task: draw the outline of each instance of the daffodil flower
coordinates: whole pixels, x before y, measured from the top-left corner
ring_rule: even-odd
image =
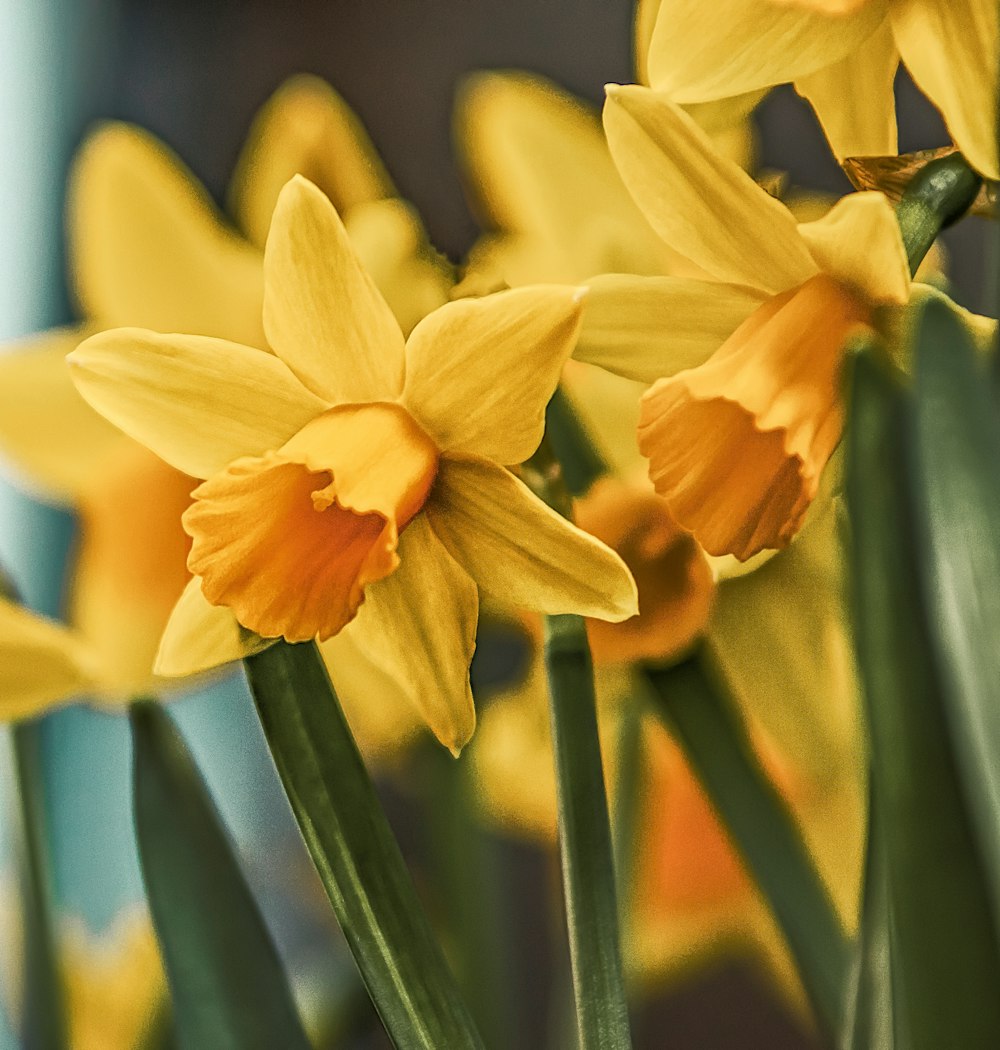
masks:
[[[95,674],[95,659],[82,640],[64,627],[34,614],[0,595],[0,721],[13,721],[37,715],[57,704],[66,702],[82,695],[93,683]]]
[[[694,122],[663,95],[646,88],[609,86],[604,118],[610,146],[625,182],[656,232],[710,275],[708,280],[613,275],[591,281],[595,318],[576,352],[579,358],[652,385],[643,398],[639,424],[639,447],[650,462],[650,475],[676,519],[709,553],[746,559],[763,550],[785,547],[800,526],[817,491],[822,470],[839,439],[842,417],[838,378],[845,342],[872,322],[877,307],[906,304],[911,291],[906,255],[892,207],[880,193],[857,193],[843,199],[820,220],[803,224],[736,166],[719,156]],[[625,327],[644,327],[650,338],[623,349],[609,322],[615,314],[634,317]]]
[[[573,346],[580,322],[580,292],[573,287],[542,286],[444,305],[417,325],[408,340],[355,254],[337,213],[316,186],[298,176],[281,192],[265,251],[264,325],[273,354],[208,337],[168,336],[127,328],[92,337],[68,358],[78,387],[94,407],[177,468],[205,480],[182,521],[193,542],[188,564],[195,575],[167,626],[158,664],[162,673],[187,673],[255,651],[269,638],[328,640],[342,634],[397,680],[443,743],[458,750],[474,731],[474,709],[468,683],[480,588],[522,608],[622,619],[635,613],[635,584],[616,555],[548,509],[501,464],[522,462],[542,440],[545,406]],[[219,623],[229,617],[243,629],[219,636]]]
[[[165,683],[152,680],[153,659],[169,613],[190,577],[185,563],[191,541],[179,524],[195,482],[110,425],[81,399],[69,379],[64,357],[90,331],[130,324],[162,331],[193,331],[262,347],[263,244],[279,188],[299,170],[312,176],[344,211],[353,242],[407,332],[424,315],[447,300],[452,275],[429,248],[422,227],[409,206],[395,198],[395,190],[362,126],[336,93],[313,77],[296,77],[279,90],[256,118],[228,194],[240,230],[228,226],[194,177],[168,149],[142,130],[118,123],[105,124],[87,139],[73,165],[68,196],[68,227],[71,276],[84,327],[47,332],[0,356],[0,454],[19,486],[47,501],[75,510],[80,522],[80,537],[70,578],[68,619],[93,644],[101,660],[96,699],[114,702]]]
[[[836,156],[896,153],[896,137],[893,84],[900,58],[917,85],[940,110],[956,144],[975,168],[991,179],[1000,177],[996,141],[998,65],[998,9],[993,0],[723,0],[708,5],[697,0],[661,0],[650,36],[648,59],[650,84],[680,103],[705,102],[790,82],[813,103]]]

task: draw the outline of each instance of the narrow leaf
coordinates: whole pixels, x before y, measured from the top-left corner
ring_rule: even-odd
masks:
[[[940,670],[946,708],[960,757],[959,768],[990,877],[995,917],[1000,917],[1000,544],[1000,421],[983,367],[958,317],[943,302],[933,301],[926,306],[917,333],[915,431],[917,469],[914,478],[920,566],[935,657]]]
[[[245,661],[248,678],[268,744],[301,830],[363,978],[390,1037],[400,1050],[465,1050],[482,1044],[425,916],[409,874],[338,703],[315,645],[278,643]]]
[[[719,680],[707,669],[704,655],[697,653],[682,662],[666,668],[647,668],[646,677],[653,691],[655,710],[684,751],[715,810],[768,903],[784,935],[820,1024],[829,1034],[839,1031],[849,956],[849,945],[828,893],[817,872],[788,807],[760,765],[739,715]]]
[[[853,589],[857,654],[868,713],[876,822],[887,869],[896,1038],[903,1032],[912,1050],[1000,1046],[1000,967],[985,881],[960,785],[918,582],[921,570],[909,512],[907,440],[911,407],[907,396],[869,350],[857,357],[853,375],[852,408],[848,429],[847,492],[851,520]]]
[[[158,703],[146,701],[133,705],[130,712],[134,749],[135,820],[140,858],[152,916],[160,942],[174,1005],[174,1025],[179,1046],[188,1050],[274,1050],[308,1050],[309,1045],[293,1003],[285,973],[212,800],[178,731]]]
[[[583,619],[572,614],[546,617],[545,657],[549,683],[551,725],[556,768],[560,847],[580,1050],[627,1050],[631,1044],[619,942],[617,899],[611,837],[598,731],[592,662]]]

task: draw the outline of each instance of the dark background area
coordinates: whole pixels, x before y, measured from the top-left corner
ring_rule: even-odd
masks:
[[[536,70],[599,105],[605,81],[632,81],[631,4],[628,0],[508,0],[503,5],[471,0],[166,0],[120,0],[110,33],[85,42],[93,87],[83,102],[77,141],[93,118],[121,118],[144,126],[170,144],[221,203],[232,167],[254,113],[287,75],[314,72],[330,82],[360,115],[403,195],[418,206],[436,246],[458,260],[477,235],[453,164],[451,114],[455,87],[464,74],[486,67]],[[736,961],[636,1009],[636,1048],[678,1047],[687,1050],[807,1050],[815,1045],[746,964]],[[558,901],[549,859],[528,845],[501,844],[502,871],[522,924],[510,932],[515,958],[514,990],[521,1014],[515,1046],[541,1047],[551,1027],[565,953],[545,916]],[[850,189],[830,155],[809,109],[787,88],[766,101],[759,114],[762,165],[788,171],[797,185],[839,193]],[[982,310],[982,223],[969,221],[949,235],[957,299]],[[907,81],[900,83],[901,150],[924,148],[948,141],[937,116]],[[397,803],[403,831],[409,822],[404,802]],[[370,1047],[386,1045],[373,1033]]]

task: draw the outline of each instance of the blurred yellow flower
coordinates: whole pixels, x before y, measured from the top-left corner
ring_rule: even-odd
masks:
[[[0,721],[11,721],[34,716],[54,705],[80,696],[93,684],[95,671],[94,656],[77,636],[62,626],[34,614],[4,597],[0,591]]]
[[[261,322],[264,237],[280,186],[299,170],[311,174],[345,213],[355,248],[370,267],[405,330],[447,298],[451,270],[432,252],[413,210],[398,198],[364,130],[339,96],[315,77],[296,77],[279,90],[256,118],[229,193],[243,235],[228,227],[196,180],[166,148],[141,130],[120,124],[105,124],[88,138],[75,162],[69,190],[68,225],[72,279],[86,328],[48,332],[0,356],[0,451],[20,483],[45,500],[73,508],[80,518],[80,540],[72,573],[68,617],[100,654],[97,696],[114,702],[165,683],[152,680],[152,662],[169,613],[190,576],[185,564],[190,542],[179,521],[197,481],[167,465],[104,421],[79,396],[68,377],[64,357],[89,330],[131,324],[164,331],[195,331],[266,348]]]
[[[338,214],[316,186],[297,176],[281,191],[265,253],[264,323],[273,353],[202,336],[163,336],[133,328],[95,335],[69,356],[75,382],[94,407],[178,468],[205,479],[183,521],[193,540],[189,564],[195,574],[167,627],[157,667],[162,673],[185,674],[254,652],[278,635],[292,641],[347,635],[416,704],[439,739],[456,751],[471,737],[475,716],[468,680],[480,589],[520,608],[622,619],[635,613],[635,585],[618,556],[553,513],[502,465],[530,457],[542,437],[545,407],[577,337],[581,308],[578,288],[539,286],[446,304],[419,323],[407,339],[353,251]]]
[[[896,135],[893,84],[900,57],[919,88],[940,110],[955,142],[975,168],[992,179],[1000,177],[997,152],[998,10],[994,0],[723,0],[709,5],[696,0],[660,0],[649,34],[648,63],[650,84],[679,103],[709,102],[791,81],[815,108],[836,156],[896,153]]]
[[[717,152],[693,121],[663,95],[646,88],[609,86],[605,120],[609,143],[622,177],[656,232],[710,275],[705,279],[608,276],[592,280],[588,306],[595,314],[575,353],[581,359],[652,385],[643,397],[639,425],[640,447],[650,462],[650,475],[676,519],[709,553],[746,559],[763,550],[785,547],[799,528],[818,489],[821,471],[839,439],[841,424],[838,372],[848,337],[873,322],[875,308],[907,304],[911,285],[905,250],[891,204],[879,193],[857,193],[840,200],[821,220],[798,224],[791,212]],[[612,318],[624,319],[616,335]]]

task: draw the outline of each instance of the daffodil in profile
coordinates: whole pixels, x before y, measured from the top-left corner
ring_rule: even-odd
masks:
[[[530,457],[543,437],[544,409],[580,328],[581,292],[574,287],[540,286],[449,303],[425,317],[405,341],[399,323],[361,265],[333,206],[313,184],[298,176],[281,191],[265,250],[264,326],[272,353],[212,338],[123,329],[92,337],[69,357],[75,382],[95,408],[182,471],[204,479],[182,521],[193,542],[188,563],[194,575],[167,628],[158,663],[163,673],[187,673],[252,652],[278,636],[292,642],[346,636],[409,694],[443,743],[459,749],[473,732],[474,712],[468,681],[480,589],[521,608],[623,619],[635,612],[635,585],[618,556],[553,513],[504,467]]]
[[[893,84],[900,59],[916,83],[941,112],[956,144],[979,172],[995,180],[999,175],[996,129],[1000,22],[994,0],[723,0],[709,5],[698,0],[660,0],[650,33],[648,60],[650,84],[680,103],[707,102],[790,82],[812,102],[838,159],[848,155],[896,153],[896,134]]]
[[[580,358],[651,385],[642,399],[638,445],[649,461],[650,476],[675,517],[709,553],[747,559],[764,550],[786,547],[800,527],[818,490],[822,470],[838,442],[843,421],[838,372],[850,338],[875,323],[877,311],[907,304],[911,285],[905,250],[891,204],[880,193],[857,193],[842,199],[821,219],[803,224],[736,166],[717,154],[704,134],[678,106],[650,88],[609,86],[604,118],[610,147],[626,184],[656,232],[710,275],[705,279],[610,276],[591,281],[595,312],[577,352]],[[634,316],[627,327],[647,330],[649,339],[622,347],[613,325],[614,316]]]
[[[166,146],[142,129],[118,122],[102,123],[86,139],[72,165],[67,196],[68,255],[71,285],[83,324],[32,336],[0,356],[0,456],[4,472],[31,495],[74,512],[80,526],[67,586],[67,618],[93,646],[100,661],[94,699],[118,704],[130,695],[168,685],[151,677],[154,658],[168,615],[191,575],[185,565],[191,541],[179,524],[196,482],[114,428],[84,402],[69,379],[64,357],[90,332],[129,324],[160,331],[190,331],[262,347],[263,246],[279,188],[298,171],[311,176],[343,213],[354,245],[407,332],[426,313],[447,301],[452,271],[431,249],[415,211],[401,199],[359,120],[335,91],[316,77],[299,76],[279,88],[254,121],[228,191],[231,220],[223,216],[191,172]]]

